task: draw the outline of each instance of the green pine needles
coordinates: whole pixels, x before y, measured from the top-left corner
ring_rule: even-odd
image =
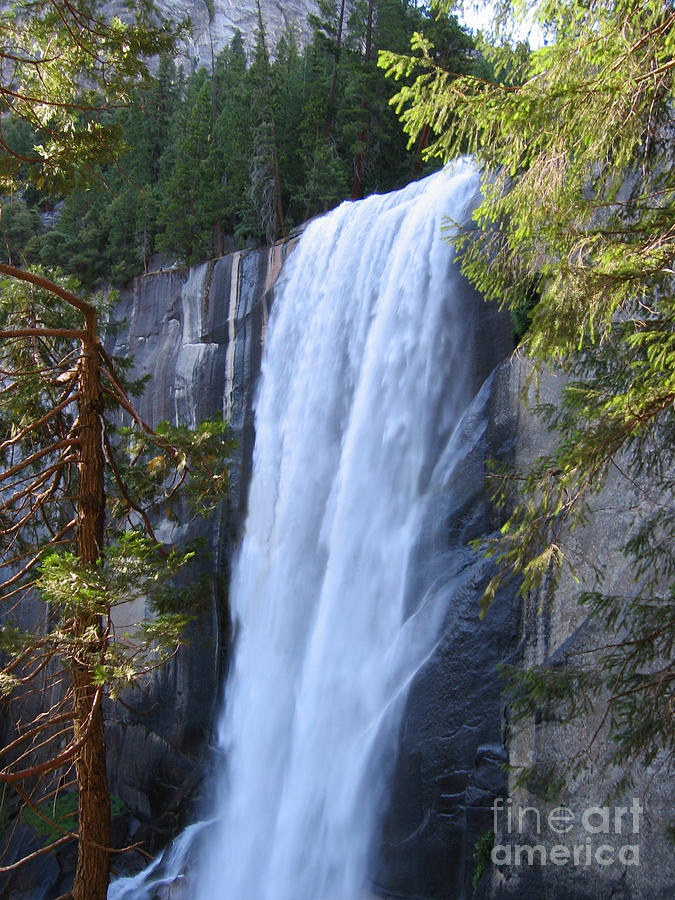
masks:
[[[195,510],[207,513],[227,492],[232,440],[223,422],[206,423],[195,432],[166,425],[152,429],[138,417],[117,366],[102,346],[103,303],[81,297],[77,283],[39,268],[22,269],[11,264],[10,233],[22,243],[31,222],[10,217],[3,235],[8,263],[0,261],[0,691],[10,711],[19,709],[0,755],[1,806],[12,805],[11,841],[23,810],[30,810],[54,829],[46,844],[23,858],[3,860],[3,876],[72,840],[79,844],[72,897],[105,900],[109,880],[112,806],[106,771],[104,699],[165,662],[177,649],[197,591],[178,591],[176,579],[193,558],[191,548],[166,546],[153,531],[162,515],[187,520]],[[149,58],[173,50],[180,31],[162,21],[145,1],[126,21],[106,17],[95,0],[18,0],[0,10],[0,194],[21,194],[17,209],[44,190],[64,191],[101,180],[101,164],[116,159],[122,148],[120,124],[114,114],[150,85]],[[77,822],[48,816],[49,800],[77,789]],[[99,240],[77,271],[82,279],[96,280],[89,268],[102,253]],[[123,232],[127,225],[119,205],[114,216]],[[157,119],[166,118],[167,109],[157,108]]]
[[[393,79],[415,77],[391,99],[412,142],[428,127],[434,135],[424,154],[446,160],[469,151],[481,166],[483,194],[472,228],[461,232],[449,225],[466,276],[487,297],[532,319],[520,347],[533,360],[535,376],[551,367],[567,377],[560,406],[540,409],[557,437],[555,448],[522,473],[495,468],[491,474],[497,502],[507,511],[501,534],[484,548],[496,560],[497,572],[483,595],[483,614],[506,579],[519,578],[522,593],[551,589],[562,566],[572,562],[565,543],[572,529],[589,522],[589,501],[601,490],[610,472],[619,473],[642,497],[640,519],[624,535],[623,551],[631,562],[634,581],[621,592],[605,593],[601,565],[595,567],[595,583],[578,597],[591,619],[604,625],[607,637],[593,654],[567,654],[563,668],[556,664],[508,671],[515,713],[529,715],[544,708],[564,718],[583,714],[600,701],[601,723],[609,722],[614,761],[629,770],[632,762],[672,764],[675,751],[675,589],[673,585],[675,526],[673,449],[675,445],[675,170],[673,166],[675,41],[675,9],[664,0],[593,0],[585,3],[546,1],[499,5],[502,13],[530,11],[543,28],[549,43],[532,52],[505,42],[481,47],[493,59],[499,78],[457,77],[437,65],[431,43],[419,34],[413,38],[411,55],[380,53],[380,64]],[[498,40],[508,17],[495,21]]]
[[[58,834],[38,852],[49,852],[69,840],[80,840],[74,897],[106,897],[110,840],[110,797],[107,787],[103,703],[165,664],[180,648],[185,627],[198,610],[201,585],[190,566],[196,553],[193,546],[165,544],[155,533],[157,522],[175,521],[184,526],[193,518],[211,513],[229,492],[229,466],[235,443],[224,421],[207,421],[195,430],[163,423],[152,429],[137,416],[118,369],[100,341],[99,306],[76,295],[73,281],[51,281],[43,274],[1,265],[0,290],[0,550],[0,695],[9,708],[21,710],[6,746],[0,752],[0,783],[5,785],[4,805],[16,793],[18,808],[33,811]],[[49,818],[46,800],[64,787],[77,787],[79,815],[76,832]],[[2,871],[14,871],[20,860]]]
[[[97,0],[15,0],[0,10],[0,167],[0,190],[7,195],[26,177],[27,169],[38,184],[62,185],[68,188],[94,177],[94,168],[103,160],[110,160],[121,148],[121,130],[110,118],[111,111],[129,103],[133,87],[149,82],[149,59],[156,54],[171,52],[180,33],[173,23],[162,21],[150,3],[140,3],[124,22],[119,17],[107,18]],[[35,132],[35,141],[27,147],[17,146],[5,129],[9,115]]]

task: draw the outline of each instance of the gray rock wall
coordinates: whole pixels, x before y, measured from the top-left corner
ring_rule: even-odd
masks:
[[[193,537],[199,530],[206,539],[205,555],[196,561],[196,571],[210,573],[210,582],[199,617],[188,629],[186,646],[149,683],[134,690],[107,710],[110,790],[129,807],[133,840],[145,839],[152,846],[160,846],[189,812],[191,800],[196,800],[207,762],[207,742],[219,702],[229,639],[226,581],[233,538],[245,507],[253,440],[252,386],[256,381],[275,280],[293,243],[289,242],[266,249],[237,252],[189,269],[170,269],[138,278],[120,299],[115,315],[118,325],[110,330],[107,343],[110,354],[134,359],[131,377],[149,377],[145,390],[135,403],[140,414],[152,427],[162,420],[194,426],[208,417],[228,415],[238,443],[232,470],[232,502],[204,524],[162,526],[167,540],[188,529]]]
[[[482,623],[477,617],[478,603],[493,568],[469,546],[472,539],[496,534],[502,520],[486,496],[485,461],[492,458],[523,468],[552,447],[552,435],[531,411],[537,403],[556,403],[563,383],[553,374],[542,378],[535,393],[529,361],[514,357],[503,362],[485,383],[464,420],[465,457],[448,476],[446,516],[448,616],[439,648],[411,688],[391,802],[381,837],[380,864],[374,880],[381,896],[411,900],[441,900],[525,898],[535,900],[664,900],[675,895],[672,846],[664,832],[673,815],[674,783],[663,766],[635,772],[632,787],[618,791],[619,772],[607,766],[609,740],[606,727],[599,729],[602,709],[572,724],[540,717],[514,725],[502,696],[497,664],[502,661],[527,665],[549,663],[565,652],[589,651],[610,639],[575,601],[580,591],[594,588],[593,566],[604,570],[606,591],[631,591],[631,566],[620,550],[653,499],[616,468],[594,501],[589,525],[562,536],[579,582],[565,569],[549,604],[539,593],[520,598],[516,584],[500,591]],[[552,801],[516,782],[522,767],[556,765],[580,753],[585,770],[567,778],[560,794]],[[474,843],[495,828],[498,864],[490,864],[473,895]],[[559,834],[560,806],[572,811],[575,818],[568,833]],[[597,831],[609,814],[609,834]]]
[[[258,21],[256,0],[213,0],[214,14],[211,23],[207,6],[204,0],[157,0],[155,5],[163,15],[176,21],[189,17],[192,27],[191,37],[187,41],[182,54],[190,64],[203,65],[210,69],[211,61],[211,40],[215,54],[230,41],[236,30],[241,31],[247,48],[254,47]],[[261,0],[260,5],[269,49],[273,50],[280,37],[288,27],[292,28],[299,45],[303,45],[311,34],[307,22],[307,14],[316,11],[316,0]],[[127,6],[120,0],[108,0],[103,6],[109,15],[118,15],[124,20]]]
[[[438,500],[442,511],[436,538],[443,549],[447,615],[437,650],[412,685],[400,739],[399,757],[381,840],[380,859],[374,882],[383,896],[402,898],[459,898],[471,896],[474,842],[490,829],[492,800],[507,793],[507,778],[502,768],[508,759],[497,665],[513,658],[519,639],[519,604],[514,591],[504,592],[483,622],[478,622],[478,601],[494,569],[471,545],[472,540],[494,533],[500,524],[488,499],[485,484],[485,466],[488,459],[512,459],[514,436],[505,406],[498,373],[493,373],[485,382],[461,423],[463,456],[448,469],[444,494]],[[509,353],[510,323],[501,319],[499,326],[485,335],[484,364],[497,362]]]
[[[673,818],[675,786],[671,772],[657,762],[648,770],[633,766],[631,787],[619,788],[620,771],[607,766],[610,743],[607,727],[600,727],[604,707],[600,702],[592,714],[570,723],[543,716],[516,724],[510,723],[506,731],[510,772],[508,781],[511,815],[501,811],[497,818],[496,843],[502,849],[495,856],[504,863],[490,867],[480,886],[479,897],[504,898],[536,897],[549,900],[595,900],[599,898],[662,900],[675,896],[672,844],[664,831]],[[594,566],[604,573],[603,591],[630,595],[634,582],[630,562],[620,550],[655,501],[648,489],[625,476],[626,466],[613,467],[601,492],[591,498],[591,514],[587,525],[561,535],[561,544],[575,571],[565,567],[549,602],[538,592],[519,601],[518,653],[515,660],[525,665],[558,663],[563,654],[588,653],[614,639],[575,602],[580,591],[595,588]],[[537,403],[555,403],[561,394],[562,378],[549,374],[541,378],[537,392],[529,378],[529,362],[515,359],[503,365],[495,375],[496,419],[511,437],[512,461],[522,468],[549,449],[552,437],[531,410]],[[561,793],[551,801],[544,800],[532,788],[517,785],[517,776],[524,767],[557,765],[580,756],[585,766],[578,775],[567,775]],[[558,808],[565,807],[575,818],[561,834]],[[546,852],[533,854],[534,864],[528,864],[528,851],[520,851],[518,865],[515,848],[539,846]],[[558,863],[551,861],[551,849],[556,846],[567,849],[558,852]],[[605,833],[604,817],[609,816],[609,827]],[[596,807],[608,813],[588,812]]]

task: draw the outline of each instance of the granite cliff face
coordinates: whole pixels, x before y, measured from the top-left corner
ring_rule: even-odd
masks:
[[[507,781],[509,807],[492,816],[488,828],[495,828],[495,853],[498,864],[488,867],[475,895],[477,899],[537,897],[546,900],[595,900],[601,898],[664,900],[673,896],[675,885],[672,867],[673,847],[665,832],[673,814],[673,774],[659,757],[648,770],[633,763],[629,786],[620,786],[621,771],[608,764],[611,741],[603,718],[604,704],[600,701],[590,714],[569,722],[544,710],[534,718],[511,723],[508,707],[503,707],[505,744],[511,769]],[[630,469],[618,459],[601,491],[591,499],[588,523],[560,537],[575,572],[565,568],[550,599],[540,591],[518,599],[518,635],[514,663],[555,667],[574,661],[575,654],[599,655],[599,649],[617,638],[608,633],[575,601],[581,591],[596,589],[595,568],[603,572],[602,591],[630,596],[635,586],[630,560],[620,549],[657,501],[648,486],[623,474]],[[532,411],[537,404],[557,403],[564,382],[558,374],[544,374],[535,390],[529,361],[516,358],[503,363],[495,373],[490,402],[490,456],[506,458],[522,469],[551,447],[552,435]],[[544,769],[581,757],[585,766],[576,774],[568,774],[554,801],[544,799],[531,784],[518,784],[519,771],[534,764]],[[543,848],[533,854],[534,864],[526,862],[531,847]],[[562,806],[566,822],[557,821]],[[524,848],[518,864],[516,847]]]
[[[205,0],[157,0],[156,7],[166,17],[179,22],[189,16],[192,27],[192,34],[182,55],[192,63],[211,66],[211,41],[215,54],[230,41],[236,30],[241,31],[247,48],[253,46],[258,25],[257,5],[255,0],[214,0],[212,19]],[[307,14],[316,11],[316,3],[312,0],[291,0],[284,2],[277,0],[261,0],[260,5],[269,49],[273,48],[284,31],[291,26],[299,44],[304,44],[310,34],[307,22]],[[126,7],[122,0],[110,0],[103,6],[109,14],[124,18]]]
[[[476,398],[462,420],[463,459],[450,467],[425,539],[439,551],[413,575],[409,597],[421,596],[427,584],[441,580],[447,595],[447,616],[437,648],[412,685],[400,737],[398,759],[382,831],[373,888],[378,896],[431,900],[472,897],[474,843],[496,825],[498,844],[543,844],[549,849],[559,838],[553,833],[514,832],[502,813],[495,824],[494,798],[510,796],[515,808],[534,807],[545,817],[554,806],[519,786],[504,767],[551,761],[582,748],[595,731],[597,717],[573,726],[541,721],[512,726],[496,667],[502,661],[542,662],[554,658],[561,647],[585,647],[598,638],[574,599],[580,587],[570,578],[562,579],[551,605],[543,609],[538,595],[522,600],[514,587],[500,594],[483,622],[477,619],[478,601],[492,566],[471,547],[471,540],[496,532],[502,522],[486,495],[485,462],[496,458],[523,466],[546,449],[552,439],[523,396],[529,366],[523,359],[510,359],[509,321],[475,299],[481,340],[471,367]],[[119,307],[127,323],[115,340],[114,352],[133,355],[137,374],[150,374],[153,382],[139,402],[141,411],[152,423],[164,418],[191,423],[218,412],[229,415],[240,440],[233,504],[206,532],[213,556],[202,564],[214,572],[213,589],[189,644],[135,705],[137,712],[117,706],[109,724],[111,786],[133,812],[129,837],[144,837],[157,847],[173,825],[187,815],[208,767],[207,743],[227,662],[229,616],[222,586],[233,538],[245,509],[254,435],[252,401],[276,278],[292,245],[277,245],[267,250],[239,252],[188,270],[168,270],[138,279]],[[653,773],[639,773],[632,795],[612,801],[630,806],[632,796],[644,799],[640,834],[625,839],[639,844],[643,865],[500,865],[488,866],[475,895],[482,898],[531,897],[571,898],[630,897],[653,900],[672,896],[663,826],[670,816],[668,787]],[[612,572],[610,588],[631,578],[618,546],[640,515],[639,490],[617,475],[598,497],[595,525],[574,534],[576,556],[591,558]],[[596,759],[586,774],[568,783],[560,802],[577,811],[605,804],[613,783],[597,780],[602,759]],[[542,383],[540,399],[554,401],[561,385],[552,375]],[[571,837],[582,842],[589,836],[578,825]]]
[[[232,542],[245,507],[253,439],[252,387],[258,373],[274,283],[293,241],[266,249],[239,252],[187,269],[168,269],[135,280],[131,289],[124,293],[116,312],[122,328],[108,341],[111,353],[134,359],[134,376],[150,376],[150,383],[137,404],[140,413],[151,426],[163,420],[194,426],[208,417],[227,415],[239,444],[232,471],[231,506],[199,526],[208,543],[198,569],[211,573],[211,591],[199,620],[192,626],[187,645],[158,675],[150,692],[144,690],[128,700],[137,713],[117,704],[107,725],[111,755],[111,789],[148,825],[165,827],[186,796],[193,794],[204,772],[196,764],[202,757],[215,711],[227,655],[229,627],[225,585]]]

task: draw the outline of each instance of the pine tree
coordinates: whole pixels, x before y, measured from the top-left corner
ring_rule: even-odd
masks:
[[[110,159],[120,148],[120,131],[105,118],[110,107],[128,101],[130,89],[149,76],[148,60],[153,54],[171,51],[178,33],[172,24],[153,22],[152,7],[141,6],[133,22],[124,23],[116,17],[107,23],[94,0],[18,0],[0,11],[0,58],[3,64],[0,79],[0,116],[9,114],[29,124],[37,132],[38,144],[34,150],[21,155],[0,135],[0,188],[5,193],[12,187],[20,167],[27,169],[36,180],[43,181],[48,176],[52,183],[60,182],[70,188],[103,159]]]
[[[167,591],[168,582],[191,555],[161,546],[154,533],[152,521],[191,477],[200,504],[227,488],[227,460],[231,446],[224,424],[206,424],[195,434],[166,426],[152,432],[137,416],[114,366],[101,345],[98,307],[74,293],[71,285],[58,284],[39,274],[1,264],[0,354],[3,388],[0,405],[2,515],[0,519],[0,601],[2,605],[0,693],[21,702],[34,691],[51,699],[34,721],[17,720],[16,736],[1,752],[0,782],[16,791],[22,804],[50,822],[60,836],[40,852],[47,852],[74,838],[80,846],[73,893],[74,898],[106,898],[110,845],[110,799],[107,780],[102,699],[157,666],[174,653],[188,616]],[[63,783],[74,766],[78,793],[78,832],[74,835],[51,819],[44,798],[58,794],[58,773]],[[115,611],[142,597],[154,610],[152,618],[126,626],[129,633],[116,631]],[[114,423],[120,412],[130,415],[131,427],[119,432]],[[25,612],[42,603],[45,612],[32,623]]]
[[[343,50],[345,26],[343,6],[330,0],[318,4],[319,15],[311,14],[308,19],[313,31],[313,39],[304,51],[304,85],[301,122],[299,127],[298,144],[302,162],[303,180],[297,192],[297,199],[303,220],[326,210],[348,196],[347,177],[348,164],[338,148],[340,137],[336,132],[336,116],[342,105],[346,68]]]
[[[270,61],[260,3],[257,2],[258,27],[252,64],[249,70],[252,102],[256,117],[254,137],[254,152],[250,170],[252,199],[258,215],[261,229],[269,244],[284,233],[284,216],[275,125],[270,68]]]
[[[173,160],[164,187],[164,207],[160,216],[163,230],[158,242],[162,249],[179,253],[189,262],[208,257],[213,252],[216,224],[223,214],[224,202],[223,188],[224,160],[215,143],[215,123],[213,117],[213,93],[212,80],[204,69],[200,69],[189,82],[185,101],[186,107],[179,123],[179,131],[174,136]]]
[[[216,81],[219,113],[215,128],[215,145],[222,156],[224,168],[223,181],[223,206],[221,213],[225,233],[238,239],[246,239],[258,234],[259,229],[250,193],[250,161],[253,156],[254,111],[252,107],[249,80],[247,74],[247,61],[241,33],[237,30],[229,45],[219,55],[216,61]]]
[[[329,139],[334,125],[340,61],[344,44],[345,30],[349,11],[345,0],[320,0],[317,4],[319,14],[309,14],[308,21],[313,30],[315,46],[331,58],[330,75],[326,105],[325,136]]]
[[[371,85],[372,79],[371,64],[373,57],[373,29],[375,0],[367,0],[364,29],[363,30],[363,71],[361,93],[361,109],[360,114],[361,124],[357,142],[354,163],[354,176],[352,184],[352,199],[358,199],[362,196],[366,154],[369,131],[369,114],[371,102]]]
[[[301,220],[303,211],[297,200],[303,186],[303,169],[301,133],[303,122],[303,113],[305,89],[303,62],[299,53],[293,29],[289,28],[280,37],[270,69],[271,92],[283,209],[286,227]]]
[[[602,592],[602,579],[579,597],[592,617],[604,623],[613,637],[597,654],[560,672],[546,668],[513,674],[518,708],[526,712],[550,702],[578,712],[605,690],[605,712],[614,740],[614,761],[627,764],[638,758],[648,765],[661,752],[671,764],[675,750],[673,715],[675,615],[675,515],[673,511],[675,424],[675,305],[672,262],[675,255],[675,179],[672,155],[675,55],[675,15],[671,4],[655,0],[572,2],[547,1],[532,5],[551,42],[528,55],[503,47],[494,55],[504,80],[448,72],[437,64],[431,42],[416,34],[411,58],[383,52],[379,62],[392,77],[417,76],[392,99],[412,143],[428,128],[431,136],[424,157],[447,159],[467,150],[475,154],[483,173],[483,199],[474,214],[474,229],[454,234],[466,276],[489,298],[521,311],[526,297],[534,306],[523,346],[539,370],[553,366],[568,376],[561,406],[546,412],[559,437],[557,447],[525,473],[495,476],[497,497],[510,504],[501,537],[489,549],[500,566],[483,599],[484,609],[506,578],[519,577],[523,593],[551,583],[565,561],[564,534],[587,517],[589,499],[601,488],[610,469],[617,468],[654,499],[652,511],[625,540],[624,552],[632,560],[636,583],[617,597]]]
[[[16,735],[1,752],[0,782],[19,797],[20,807],[47,821],[60,837],[24,859],[3,867],[3,874],[74,839],[80,849],[72,895],[76,900],[106,900],[110,846],[110,802],[106,774],[102,702],[104,694],[160,663],[176,644],[186,616],[167,605],[170,595],[162,587],[188,557],[161,545],[153,533],[152,516],[158,499],[167,500],[191,479],[198,499],[226,488],[229,440],[223,423],[207,424],[195,434],[166,426],[153,432],[140,421],[100,338],[98,306],[80,296],[73,285],[4,262],[0,264],[0,440],[2,509],[0,513],[0,599],[2,603],[0,691],[6,696],[51,696],[53,702],[32,721],[17,720]],[[172,49],[176,34],[172,27],[154,24],[152,9],[143,5],[134,22],[106,21],[90,0],[21,0],[0,10],[0,184],[3,192],[16,193],[29,177],[40,187],[67,189],[99,178],[96,168],[120,150],[120,132],[109,106],[126,104],[148,72],[147,57]],[[78,831],[73,833],[51,818],[45,800],[55,801],[61,785],[57,773],[67,779],[74,766],[78,797]],[[112,610],[135,596],[148,598],[158,615],[139,624],[132,635],[115,634]],[[34,131],[36,147],[25,150],[7,136],[7,112]],[[27,622],[24,613],[33,603],[44,604],[40,623]],[[112,419],[123,410],[132,426],[117,435]]]

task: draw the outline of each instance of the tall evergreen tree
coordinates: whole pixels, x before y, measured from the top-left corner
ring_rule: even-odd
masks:
[[[213,118],[213,92],[211,79],[205,70],[201,68],[189,82],[186,99],[188,110],[179,123],[179,131],[175,138],[175,156],[164,187],[166,195],[160,218],[164,228],[157,245],[167,251],[178,250],[188,262],[205,258],[213,254],[216,224],[222,214],[224,204],[223,179],[224,168],[222,156],[215,144],[215,122]]]
[[[275,240],[284,232],[284,217],[273,102],[269,56],[263,19],[259,0],[257,4],[258,24],[253,60],[249,72],[252,103],[255,114],[254,151],[251,163],[251,194],[259,219],[261,230],[269,243]]]
[[[1,752],[0,781],[41,819],[47,819],[60,837],[26,859],[33,859],[75,839],[79,849],[72,896],[77,900],[106,900],[110,846],[110,799],[107,786],[102,699],[107,688],[162,659],[162,649],[176,641],[182,616],[166,616],[141,624],[130,642],[113,632],[112,608],[136,593],[151,596],[161,580],[174,572],[181,557],[172,555],[157,568],[153,563],[161,550],[153,536],[149,508],[154,494],[167,495],[184,480],[191,455],[207,478],[201,485],[226,485],[226,437],[222,425],[204,429],[196,439],[181,431],[152,434],[139,420],[101,344],[97,307],[77,294],[72,287],[8,263],[0,263],[0,368],[4,385],[0,398],[0,439],[2,510],[0,517],[0,598],[2,606],[0,691],[5,695],[41,687],[51,675],[56,705],[33,722],[17,721],[17,735]],[[125,104],[140,79],[148,75],[147,57],[170,50],[176,35],[171,27],[151,25],[152,11],[143,5],[134,23],[106,20],[90,0],[20,0],[0,10],[0,184],[4,193],[16,191],[25,177],[66,188],[92,178],[94,168],[119,148],[119,129],[107,116],[109,104]],[[74,765],[78,792],[78,832],[72,833],[51,818],[42,800],[54,799],[60,788],[44,782],[51,775],[70,771]],[[105,418],[110,403],[131,415],[137,427],[131,461],[145,470],[141,478],[116,450]],[[6,138],[6,113],[29,124],[37,135],[37,148],[25,153]],[[45,615],[39,628],[27,627],[15,610],[28,595],[44,599]],[[109,495],[115,499],[116,518],[108,518],[119,540],[108,544],[105,531],[106,472],[110,475]],[[27,860],[19,860],[2,870],[7,875]]]
[[[367,144],[369,136],[369,124],[368,120],[371,102],[372,80],[371,66],[373,59],[373,32],[375,0],[367,0],[365,22],[363,33],[363,62],[364,60],[361,91],[361,110],[360,115],[361,123],[355,152],[354,167],[354,176],[352,184],[352,199],[358,199],[362,196]]]
[[[335,118],[335,110],[341,59],[348,15],[347,0],[317,0],[318,14],[309,14],[308,21],[313,30],[315,48],[330,58],[330,78],[328,83],[325,124],[324,128],[326,137],[330,138]],[[316,52],[312,55],[316,57]]]
[[[139,420],[113,364],[101,346],[98,307],[74,293],[71,287],[4,264],[0,265],[0,366],[5,384],[0,401],[2,515],[0,519],[0,600],[2,604],[0,691],[6,698],[36,691],[53,703],[32,721],[17,720],[15,736],[1,752],[0,783],[15,790],[22,803],[53,828],[59,836],[30,859],[76,838],[80,846],[73,890],[74,898],[106,898],[110,847],[110,799],[106,775],[103,697],[160,664],[174,652],[186,621],[185,610],[169,602],[166,584],[190,556],[159,545],[150,520],[193,471],[201,505],[203,490],[226,488],[229,443],[223,424],[203,426],[197,435],[163,426],[154,432]],[[54,820],[49,809],[74,766],[78,793],[78,830],[75,834]],[[144,622],[126,623],[131,634],[116,631],[115,611],[137,598],[146,600],[156,613]],[[130,415],[134,427],[117,435],[113,419],[122,411]],[[24,610],[43,602],[45,612],[32,623]],[[21,859],[5,871],[20,867]]]
[[[303,61],[298,51],[294,30],[290,27],[282,35],[276,47],[275,56],[270,68],[271,92],[274,117],[282,203],[286,225],[299,222],[303,216],[302,206],[298,199],[303,186],[303,167],[301,134],[303,125],[303,112],[305,92],[305,82]]]
[[[336,111],[341,102],[340,96],[342,85],[337,69],[340,63],[343,37],[340,28],[340,12],[334,0],[323,0],[318,4],[319,14],[312,14],[307,18],[313,30],[313,40],[304,52],[304,90],[301,122],[298,141],[304,174],[303,183],[297,196],[304,219],[328,209],[347,196],[346,165],[339,155],[334,127]]]
[[[253,155],[254,114],[251,103],[251,89],[247,73],[247,61],[241,33],[237,31],[229,45],[219,55],[216,62],[216,81],[219,113],[216,125],[216,146],[222,157],[224,169],[223,180],[223,207],[221,214],[224,232],[228,235],[245,240],[259,233],[259,229],[250,191],[250,161]]]

